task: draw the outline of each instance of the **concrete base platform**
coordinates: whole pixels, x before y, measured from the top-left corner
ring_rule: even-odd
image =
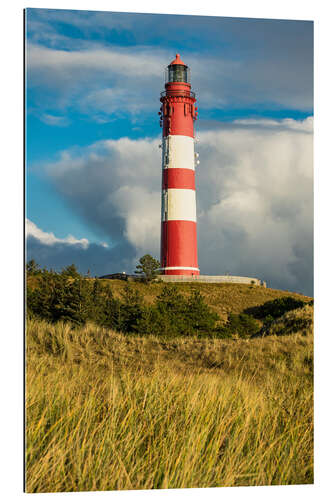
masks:
[[[212,276],[204,275],[195,275],[191,276],[185,275],[159,275],[157,279],[166,282],[187,282],[192,283],[196,282],[207,283],[230,283],[254,285],[258,286],[262,286],[266,288],[266,282],[263,281],[257,278],[223,275]]]

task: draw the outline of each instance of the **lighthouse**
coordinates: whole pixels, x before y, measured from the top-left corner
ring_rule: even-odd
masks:
[[[196,196],[195,185],[195,166],[198,162],[194,150],[194,122],[197,118],[197,111],[195,94],[191,91],[190,76],[190,69],[181,59],[179,53],[165,70],[165,91],[161,92],[160,123],[162,130],[162,189],[161,212],[161,275],[199,275],[197,252]]]

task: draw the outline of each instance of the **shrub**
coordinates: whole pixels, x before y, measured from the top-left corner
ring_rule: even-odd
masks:
[[[160,336],[174,336],[189,333],[190,327],[186,320],[186,300],[177,290],[175,286],[164,286],[160,295],[157,297],[154,305],[146,308],[143,317],[138,323],[137,331],[141,334],[152,334]]]
[[[120,302],[119,319],[116,329],[125,332],[132,332],[137,331],[139,322],[143,316],[144,309],[143,304],[143,299],[137,290],[134,289],[127,283],[122,294],[122,301]]]
[[[304,306],[305,302],[301,300],[298,300],[292,297],[284,297],[276,299],[267,302],[259,306],[254,307],[246,309],[244,312],[245,313],[252,316],[257,319],[263,319],[269,316],[274,319],[278,318],[287,312]]]
[[[264,327],[268,327],[273,323],[274,319],[271,315],[267,315],[264,319]]]
[[[120,301],[113,296],[112,289],[108,286],[104,287],[98,279],[95,279],[93,283],[91,307],[89,319],[101,326],[118,330],[120,322]]]
[[[303,308],[287,312],[286,314],[267,325],[265,323],[260,333],[263,336],[272,335],[276,335],[278,336],[295,334],[308,335],[313,333],[313,308],[311,305],[307,305]]]
[[[218,314],[212,311],[208,305],[204,302],[204,298],[198,289],[194,289],[191,294],[187,301],[187,312],[186,316],[196,333],[207,333],[213,331],[215,328],[215,324],[219,319]]]
[[[39,273],[40,271],[39,265],[36,263],[34,259],[32,259],[28,261],[26,265],[26,270],[28,275],[35,275]]]
[[[61,275],[63,276],[77,278],[81,277],[81,276],[76,267],[75,264],[71,264],[62,270]]]
[[[151,334],[168,337],[182,335],[198,335],[209,334],[214,330],[218,315],[210,310],[209,306],[205,303],[203,297],[199,291],[193,290],[190,296],[186,298],[178,292],[177,288],[171,285],[163,287],[161,294],[157,298],[154,306],[146,308],[142,318],[138,323],[137,331],[141,334]]]
[[[142,297],[134,287],[127,283],[119,299],[113,296],[111,287],[102,285],[100,281],[84,279],[76,270],[75,266],[69,266],[60,273],[45,271],[40,273],[34,288],[28,283],[27,294],[27,310],[29,317],[35,316],[53,323],[59,321],[71,322],[77,325],[82,325],[90,321],[102,326],[126,333],[153,334],[166,337],[184,335],[212,335],[215,331],[215,323],[219,319],[218,315],[209,308],[200,292],[194,288],[189,297],[184,297],[178,290],[176,286],[165,285],[153,305],[145,304]]]
[[[222,327],[217,330],[217,336],[221,338],[235,337],[246,338],[250,337],[259,331],[259,327],[254,318],[246,314],[243,313],[239,314],[229,314],[227,323]]]

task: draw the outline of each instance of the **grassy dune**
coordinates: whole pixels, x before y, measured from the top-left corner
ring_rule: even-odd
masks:
[[[177,290],[184,295],[190,294],[191,289],[198,288],[204,297],[206,303],[220,315],[222,319],[227,319],[228,313],[233,313],[238,314],[251,307],[260,305],[270,300],[288,296],[305,301],[309,301],[313,299],[296,293],[251,285],[227,283],[214,284],[210,283],[202,283],[198,284],[186,283],[176,283]],[[158,294],[160,294],[165,284],[161,282],[158,282],[147,285],[139,282],[135,282],[130,285],[138,290],[142,295],[147,303],[152,303]],[[105,280],[100,280],[107,286],[111,287],[115,296],[118,298],[126,285],[126,281],[116,280]]]
[[[204,297],[205,301],[214,311],[218,313],[223,320],[226,320],[229,313],[239,314],[248,308],[261,305],[268,301],[284,297],[291,297],[305,301],[314,300],[310,297],[307,297],[303,295],[287,291],[242,284],[224,283],[217,284],[207,283],[194,284],[190,283],[176,283],[177,290],[184,295],[189,295],[192,289],[199,289]],[[130,285],[142,295],[146,303],[153,303],[155,299],[161,292],[166,283],[159,282],[147,284],[139,282],[131,282]],[[110,287],[115,297],[119,298],[126,285],[127,281],[103,279],[99,280],[105,287]],[[32,289],[38,286],[38,277],[34,276],[29,276],[27,282],[28,286]]]
[[[153,337],[140,338],[121,334],[92,325],[73,330],[66,324],[49,325],[45,322],[30,320],[27,325],[27,380],[26,403],[27,412],[26,485],[27,492],[39,492],[198,487],[313,483],[312,329],[286,336],[272,336],[247,340],[179,338],[165,342]]]

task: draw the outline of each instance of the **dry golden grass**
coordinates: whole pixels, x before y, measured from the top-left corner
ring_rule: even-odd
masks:
[[[215,311],[219,314],[222,320],[226,320],[229,313],[239,314],[248,308],[261,305],[268,301],[289,296],[299,300],[309,301],[313,298],[287,291],[278,290],[251,285],[226,283],[217,284],[207,283],[175,283],[174,286],[184,295],[189,295],[192,289],[198,289],[204,297],[206,303]],[[157,295],[160,294],[166,283],[158,282],[148,284],[137,282],[130,282],[131,287],[139,291],[146,303],[153,303]],[[115,280],[104,279],[99,280],[104,286],[111,287],[115,297],[120,297],[127,282],[120,280]],[[33,288],[38,285],[38,276],[29,276],[27,281],[29,287]]]
[[[27,411],[26,486],[27,492],[35,492],[200,487],[313,483],[312,331],[281,337],[274,336],[247,340],[180,338],[164,342],[152,337],[141,338],[126,336],[92,325],[73,330],[65,324],[50,325],[42,321],[27,321],[27,378],[26,405]]]
[[[312,334],[313,328],[314,315],[313,306],[307,305],[302,308],[293,310],[286,313],[280,318],[276,319],[270,326],[265,333],[269,335],[286,335],[291,334],[296,332],[303,335],[307,335]]]
[[[183,295],[188,295],[193,288],[200,290],[207,304],[220,315],[222,319],[226,320],[229,313],[239,314],[248,308],[261,305],[268,301],[283,297],[289,296],[299,300],[308,301],[313,299],[293,292],[272,289],[252,285],[225,283],[218,284],[206,283],[177,283],[172,285],[174,285]],[[152,303],[156,297],[161,291],[165,284],[160,282],[149,284],[135,282],[130,284],[140,292],[147,303]],[[126,281],[105,279],[100,281],[106,286],[110,286],[113,291],[115,296],[118,298],[126,285]]]

